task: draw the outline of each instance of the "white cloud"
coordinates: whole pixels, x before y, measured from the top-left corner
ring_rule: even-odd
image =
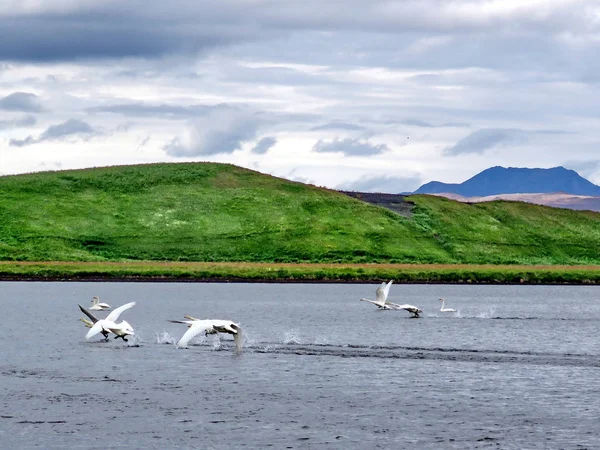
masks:
[[[127,2],[88,0],[6,1],[0,11],[0,154],[3,174],[37,170],[41,160],[49,167],[68,168],[152,161],[210,160],[242,165],[281,176],[295,177],[330,187],[343,185],[374,189],[396,189],[392,184],[417,179],[459,182],[492,165],[552,167],[572,160],[583,166],[597,160],[598,104],[600,100],[600,65],[596,56],[600,50],[600,8],[594,0],[407,0],[403,2],[350,0],[317,1],[225,0],[218,2],[183,0],[175,7],[165,3],[134,0]],[[590,176],[598,176],[598,169],[589,170]]]

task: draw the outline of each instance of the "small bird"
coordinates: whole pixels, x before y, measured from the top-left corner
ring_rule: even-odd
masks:
[[[99,297],[95,295],[92,299],[92,306],[88,309],[95,311],[106,310],[110,310],[111,308],[110,304],[104,303],[100,303],[99,301]]]

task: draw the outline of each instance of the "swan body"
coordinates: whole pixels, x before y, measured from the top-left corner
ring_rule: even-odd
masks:
[[[407,311],[411,313],[412,314],[411,318],[419,318],[421,313],[424,311],[416,306],[408,304],[398,304],[390,302],[387,302],[386,305],[389,305],[391,309],[400,310],[402,309]]]
[[[104,319],[97,320],[93,325],[86,335],[86,339],[89,339],[99,333],[102,333],[108,339],[107,335],[103,332],[109,332],[115,334],[115,339],[120,338],[127,342],[126,336],[133,335],[135,334],[133,329],[129,323],[124,320],[119,323],[117,321],[122,312],[132,307],[137,303],[133,302],[130,302],[115,309]]]
[[[237,353],[241,352],[243,343],[242,340],[242,328],[236,323],[229,320],[199,319],[187,315],[183,316],[188,320],[169,320],[169,322],[186,324],[188,326],[188,330],[176,344],[177,347],[187,347],[188,343],[196,336],[201,333],[210,334],[224,333],[233,335]]]
[[[446,308],[444,307],[445,301],[445,299],[443,298],[438,299],[442,302],[442,305],[440,309],[441,312],[456,312],[456,310],[451,308]]]
[[[99,297],[95,295],[92,299],[92,305],[89,309],[94,311],[109,310],[112,308],[109,304],[99,302]]]
[[[391,307],[386,303],[390,288],[393,281],[394,280],[390,280],[387,284],[384,282],[377,288],[376,293],[376,300],[372,300],[364,298],[361,298],[360,301],[365,301],[371,303],[375,305],[380,309],[387,310],[395,308]]]
[[[421,309],[413,305],[407,304],[398,304],[386,301],[388,296],[390,288],[393,281],[394,280],[390,280],[387,284],[384,282],[377,288],[376,293],[376,301],[364,298],[359,299],[374,304],[379,308],[385,310],[399,310],[403,309],[411,313],[413,318],[418,318],[419,314],[423,312]]]

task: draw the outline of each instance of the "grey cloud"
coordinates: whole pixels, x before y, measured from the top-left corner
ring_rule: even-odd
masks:
[[[260,122],[256,115],[247,111],[216,109],[205,117],[190,124],[187,138],[176,137],[162,148],[168,155],[176,157],[188,157],[226,153],[232,153],[240,148],[244,142],[255,139]]]
[[[586,160],[584,161],[567,161],[562,164],[565,168],[570,169],[575,171],[582,176],[587,178],[596,173],[600,168],[600,160]]]
[[[326,124],[325,124],[311,128],[311,131],[319,131],[340,130],[357,131],[361,131],[365,130],[365,127],[358,125],[350,123],[342,122],[331,122]]]
[[[346,138],[344,139],[335,139],[331,141],[320,140],[313,146],[313,150],[320,153],[331,152],[341,152],[347,155],[355,156],[379,154],[389,150],[388,146],[384,144],[372,144],[365,140]]]
[[[23,92],[15,92],[0,99],[0,109],[11,111],[31,112],[41,112],[42,108],[39,99],[35,94]]]
[[[435,126],[430,123],[422,120],[416,119],[405,119],[399,122],[402,124],[412,126],[430,128],[431,128]]]
[[[36,143],[38,141],[30,135],[30,136],[25,137],[27,138],[21,140],[17,139],[12,139],[8,142],[10,146],[21,147],[31,145]]]
[[[483,153],[487,150],[500,145],[523,142],[527,140],[528,133],[522,130],[514,129],[505,129],[499,128],[497,129],[480,129],[470,134],[459,141],[453,146],[448,148],[443,152],[447,155],[455,155],[471,153]]]
[[[127,103],[125,104],[114,104],[88,108],[86,111],[92,113],[111,113],[134,117],[161,117],[167,119],[177,119],[201,116],[205,115],[216,109],[235,109],[225,104],[219,105],[180,105],[162,104],[156,105],[144,103]]]
[[[60,140],[67,137],[77,135],[90,135],[98,132],[87,123],[77,119],[71,119],[61,124],[51,126],[42,133],[41,133],[37,139],[30,135],[26,138],[21,140],[15,139],[11,139],[9,143],[10,146],[22,147],[50,140]]]
[[[17,128],[22,128],[34,126],[37,122],[36,118],[30,114],[19,119],[5,120],[0,121],[0,130],[12,129]]]
[[[9,14],[0,15],[0,26],[3,38],[0,42],[0,59],[45,61],[84,58],[131,57],[152,58],[174,53],[196,53],[233,43],[253,42],[292,35],[296,31],[363,33],[381,32],[402,35],[408,32],[419,32],[427,34],[452,32],[509,35],[543,33],[557,35],[564,32],[591,35],[597,32],[594,0],[580,0],[576,8],[566,2],[554,2],[527,4],[502,8],[488,8],[487,2],[432,0],[406,0],[401,2],[346,0],[341,8],[338,1],[324,2],[317,0],[289,1],[255,0],[251,6],[236,0],[222,0],[218,2],[183,0],[173,7],[165,3],[136,0],[125,2],[105,2],[97,1],[61,3],[59,8],[46,1],[21,7],[16,3]]]
[[[421,185],[422,181],[419,177],[394,177],[382,176],[380,177],[364,177],[360,179],[344,183],[338,186],[337,189],[342,190],[361,192],[399,193],[406,192],[411,192],[415,190]]]
[[[256,154],[263,154],[265,153],[277,143],[277,139],[273,137],[265,137],[259,141],[251,151]]]
[[[96,132],[88,123],[77,119],[70,119],[67,121],[57,125],[52,125],[39,136],[39,141],[56,139],[75,134],[87,134]]]

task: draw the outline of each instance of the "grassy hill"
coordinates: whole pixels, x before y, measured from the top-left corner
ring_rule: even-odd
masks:
[[[414,204],[412,217],[404,217],[382,208],[359,201],[337,192],[280,179],[230,165],[211,163],[185,163],[112,167],[0,177],[0,260],[49,261],[165,260],[184,261],[435,263],[510,264],[600,264],[600,214],[552,208],[522,203],[502,201],[470,205],[438,197],[416,195],[409,198]]]

